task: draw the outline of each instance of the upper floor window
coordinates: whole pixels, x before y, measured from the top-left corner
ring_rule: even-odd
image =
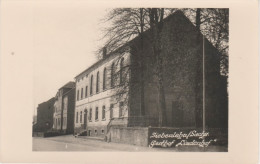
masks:
[[[79,100],[79,90],[77,90],[77,100]]]
[[[114,87],[115,77],[115,72],[114,74],[115,68],[114,69],[115,65],[114,62],[111,67],[111,87]]]
[[[107,89],[106,88],[106,83],[107,73],[106,68],[104,68],[103,77],[103,90]]]
[[[83,99],[83,88],[81,88],[81,99]]]
[[[93,93],[93,75],[91,75],[90,82],[90,95],[94,94]]]
[[[96,93],[100,92],[99,91],[99,72],[97,72],[96,83]]]
[[[98,107],[96,107],[95,118],[95,120],[98,120]]]
[[[102,109],[102,120],[106,119],[105,118],[105,106],[103,106]]]
[[[124,81],[124,75],[125,77],[124,72],[124,58],[122,58],[120,62],[120,83],[121,85]]]
[[[88,86],[86,86],[85,89],[85,99],[88,95]]]

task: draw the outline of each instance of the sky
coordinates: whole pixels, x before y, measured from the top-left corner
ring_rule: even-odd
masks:
[[[95,52],[103,43],[101,30],[106,25],[100,21],[106,14],[108,9],[99,5],[90,4],[93,1],[43,1],[29,1],[25,0],[18,1],[10,0],[1,4],[1,50],[1,76],[5,77],[6,81],[1,81],[1,86],[4,93],[8,93],[3,96],[6,101],[17,99],[24,103],[32,103],[33,112],[35,114],[38,104],[46,101],[55,96],[58,89],[70,81],[74,81],[74,77],[96,62],[97,58]],[[16,104],[18,108],[23,104]]]
[[[39,5],[35,5],[33,13],[33,60],[34,66],[33,70],[34,92],[34,107],[37,108],[37,105],[55,96],[58,89],[68,82],[73,81],[75,76],[83,71],[89,66],[96,62],[97,58],[94,52],[97,50],[98,46],[102,46],[102,41],[101,39],[102,35],[101,28],[105,25],[101,23],[101,19],[106,15],[106,8],[89,8],[86,4],[76,3],[59,3],[59,5],[52,3],[42,3]]]

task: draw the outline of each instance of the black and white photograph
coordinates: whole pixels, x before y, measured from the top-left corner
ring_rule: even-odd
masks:
[[[34,97],[34,104],[32,126],[32,151],[104,151],[157,152],[161,151],[174,152],[228,152],[229,88],[229,8],[98,8],[92,9],[79,6],[72,6],[65,8],[50,5],[48,6],[40,6],[33,12],[34,34],[33,38],[35,59],[34,68],[34,85],[33,89]]]
[[[133,0],[129,1],[115,0],[2,0],[0,7],[0,163],[39,163],[140,164],[198,164],[227,164],[231,163],[242,164],[259,164],[259,53],[259,2],[255,0],[227,0],[223,1],[209,0],[205,1],[197,0]]]

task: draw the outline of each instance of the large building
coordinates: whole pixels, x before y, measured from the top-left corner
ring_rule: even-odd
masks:
[[[144,39],[142,45],[140,38],[136,37],[126,45],[111,53],[107,54],[104,49],[103,58],[76,76],[75,130],[74,133],[79,134],[84,134],[90,136],[98,136],[102,137],[107,136],[112,127],[112,134],[115,138],[123,140],[125,134],[134,135],[142,135],[143,130],[139,133],[129,127],[147,127],[151,126],[155,127],[159,125],[159,117],[160,105],[158,97],[159,93],[158,85],[158,80],[154,73],[156,69],[153,59],[154,58],[151,44],[148,39]],[[167,122],[166,127],[183,128],[183,127],[196,128],[202,127],[203,121],[203,101],[205,104],[205,120],[207,128],[227,128],[228,117],[227,98],[227,87],[226,78],[220,75],[220,54],[217,50],[197,29],[182,12],[178,11],[165,19],[162,35],[163,73],[163,81],[166,111],[166,118]],[[149,30],[144,34],[144,38],[149,38],[150,32]],[[203,91],[205,91],[205,97],[203,100]],[[205,88],[203,90],[203,80],[205,84]],[[142,86],[144,87],[142,96]],[[143,61],[141,65],[139,61]]]
[[[37,110],[37,119],[36,117],[37,122],[38,123],[34,124],[33,129],[34,132],[45,132],[51,129],[53,125],[53,118],[52,120],[53,112],[54,103],[55,99],[53,98],[49,99],[49,100],[38,105]]]
[[[88,135],[93,136],[104,136],[107,131],[107,126],[112,119],[114,124],[121,125],[127,125],[127,121],[128,115],[127,105],[123,103],[124,101],[117,102],[119,101],[112,96],[116,93],[117,88],[119,84],[119,78],[127,78],[122,75],[116,79],[115,77],[122,68],[128,65],[130,61],[130,54],[128,53],[122,55],[114,54],[108,55],[104,54],[103,59],[96,63],[92,66],[83,72],[79,74],[76,78],[76,96],[75,119],[75,133],[79,133],[83,131],[87,132]]]
[[[52,119],[53,119],[53,125],[52,130],[55,131],[60,132],[64,134],[69,134],[73,133],[74,129],[74,118],[75,98],[75,82],[69,82],[59,89],[55,97],[54,108]]]

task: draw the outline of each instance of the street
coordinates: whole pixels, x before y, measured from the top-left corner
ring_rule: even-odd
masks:
[[[194,146],[196,147],[189,147],[167,148],[152,148],[133,145],[117,143],[109,143],[102,141],[90,139],[76,138],[74,136],[70,135],[65,135],[61,136],[51,137],[46,138],[38,137],[33,137],[33,151],[107,151],[109,152],[114,151],[143,152],[161,151],[180,152],[200,152],[204,151],[211,152],[226,152],[227,148],[226,147],[216,146],[210,146],[204,149]]]
[[[154,149],[146,147],[137,146],[125,144],[115,143],[109,143],[102,141],[95,140],[89,139],[75,138],[74,136],[70,135],[63,135],[65,136],[50,137],[46,138],[38,137],[33,137],[33,151],[156,151],[156,149]]]

